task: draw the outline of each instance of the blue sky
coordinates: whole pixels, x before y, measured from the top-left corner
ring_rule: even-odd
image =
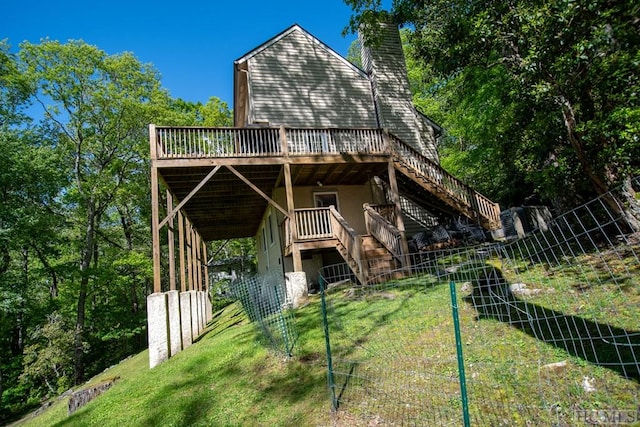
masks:
[[[6,39],[15,50],[24,39],[34,43],[45,37],[63,42],[72,39],[81,39],[111,54],[130,51],[143,63],[152,63],[162,76],[162,84],[172,95],[190,101],[206,101],[213,95],[232,105],[233,84],[232,69],[233,61],[295,23],[302,27],[344,56],[356,35],[341,36],[342,30],[347,24],[352,10],[340,0],[275,0],[171,1],[158,0],[153,2],[147,0],[81,1],[5,0],[3,7],[3,23],[0,29],[0,39]]]

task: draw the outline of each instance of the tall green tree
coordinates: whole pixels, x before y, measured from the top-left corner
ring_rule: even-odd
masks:
[[[161,89],[157,72],[148,65],[142,64],[130,53],[111,55],[81,41],[71,41],[65,44],[55,41],[46,40],[38,44],[22,43],[20,53],[23,73],[33,86],[36,101],[41,107],[57,138],[57,148],[67,161],[70,184],[65,190],[64,201],[71,213],[76,240],[78,274],[74,347],[75,383],[82,382],[85,372],[85,334],[88,296],[95,297],[92,287],[100,281],[99,260],[102,222],[116,206],[117,199],[129,185],[141,185],[148,148],[147,124],[152,122],[159,107],[167,104],[167,93]]]
[[[216,97],[210,97],[206,103],[186,101],[178,98],[171,101],[166,115],[159,118],[160,122],[155,124],[164,125],[222,127],[232,126],[233,122],[232,114],[227,104]]]
[[[38,44],[24,43],[17,55],[10,53],[8,44],[0,43],[0,142],[4,148],[0,153],[0,288],[0,423],[39,402],[41,398],[97,372],[146,346],[146,297],[152,290],[151,276],[149,153],[148,124],[225,126],[231,124],[231,112],[225,103],[214,97],[204,104],[171,99],[161,86],[158,75],[152,67],[141,63],[131,54],[111,55],[80,41],[64,43],[46,40]],[[26,113],[37,115],[37,122]]]
[[[490,2],[394,0],[391,15],[400,22],[408,23],[412,29],[409,41],[415,55],[438,83],[430,88],[436,93],[445,87],[448,111],[468,106],[461,117],[476,117],[475,129],[484,130],[485,141],[474,141],[473,146],[514,153],[514,168],[508,174],[519,174],[548,200],[563,200],[567,194],[589,197],[606,192],[613,186],[640,172],[640,145],[637,137],[640,123],[639,78],[638,73],[640,37],[638,2],[595,0],[577,2],[565,0],[549,0],[534,2],[503,0]],[[375,32],[375,21],[383,15],[379,0],[345,0],[355,10],[349,27]],[[512,122],[511,130],[495,124]],[[513,148],[506,150],[500,145],[508,143]],[[505,108],[503,118],[499,114],[501,105]]]
[[[28,82],[20,72],[17,59],[6,43],[0,43],[0,147],[0,239],[0,423],[5,421],[24,406],[30,388],[28,384],[20,385],[18,379],[22,370],[24,349],[29,345],[29,330],[44,321],[47,312],[55,308],[53,298],[57,293],[58,280],[60,276],[58,265],[54,260],[57,255],[57,229],[64,227],[64,218],[61,213],[58,198],[65,185],[65,177],[60,171],[60,160],[46,135],[25,114],[31,92]]]

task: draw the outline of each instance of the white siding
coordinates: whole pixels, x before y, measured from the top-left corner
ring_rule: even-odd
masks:
[[[365,76],[338,58],[324,46],[300,31],[293,31],[266,49],[249,58],[250,123],[268,122],[272,125],[282,124],[293,127],[322,128],[322,127],[373,128],[378,127],[374,109],[370,82]]]
[[[264,274],[268,272],[279,275],[283,274],[281,241],[275,209],[268,207],[264,214],[261,224],[255,237],[257,245],[258,274]]]

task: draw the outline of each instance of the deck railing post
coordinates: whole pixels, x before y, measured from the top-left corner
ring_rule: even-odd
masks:
[[[281,150],[284,156],[288,156],[289,152],[288,151],[288,144],[286,134],[286,129],[284,125],[279,126],[279,137],[281,146]]]
[[[388,163],[388,173],[391,197],[394,205],[395,217],[396,222],[395,225],[400,232],[401,240],[400,244],[402,249],[402,263],[404,268],[410,268],[409,250],[405,232],[404,221],[402,215],[402,210],[397,182],[396,178],[394,162],[391,158]]]
[[[154,124],[150,124],[149,127],[150,149],[150,159],[155,161],[158,157],[157,156],[157,151],[158,145],[156,127]]]
[[[382,128],[381,130],[382,134],[383,148],[384,152],[388,154],[393,154],[394,150],[394,147],[391,138],[389,130],[386,128]]]

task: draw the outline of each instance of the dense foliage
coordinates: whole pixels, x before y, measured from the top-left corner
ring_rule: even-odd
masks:
[[[205,104],[174,99],[161,87],[158,73],[150,65],[141,63],[130,53],[111,55],[81,41],[58,42],[46,40],[38,44],[23,43],[15,54],[6,43],[0,44],[0,249],[0,424],[40,401],[44,397],[54,395],[134,353],[146,347],[146,296],[152,291],[151,270],[148,124],[221,126],[231,124],[231,113],[226,105],[215,97]]]
[[[640,5],[632,0],[610,1],[543,0],[534,2],[514,0],[483,2],[460,0],[394,0],[391,13],[382,13],[380,0],[345,0],[354,10],[349,30],[361,28],[375,40],[376,20],[393,18],[406,25],[405,42],[416,105],[447,129],[448,135],[440,146],[443,166],[506,205],[540,201],[563,207],[574,205],[579,199],[602,193],[640,171]]]

